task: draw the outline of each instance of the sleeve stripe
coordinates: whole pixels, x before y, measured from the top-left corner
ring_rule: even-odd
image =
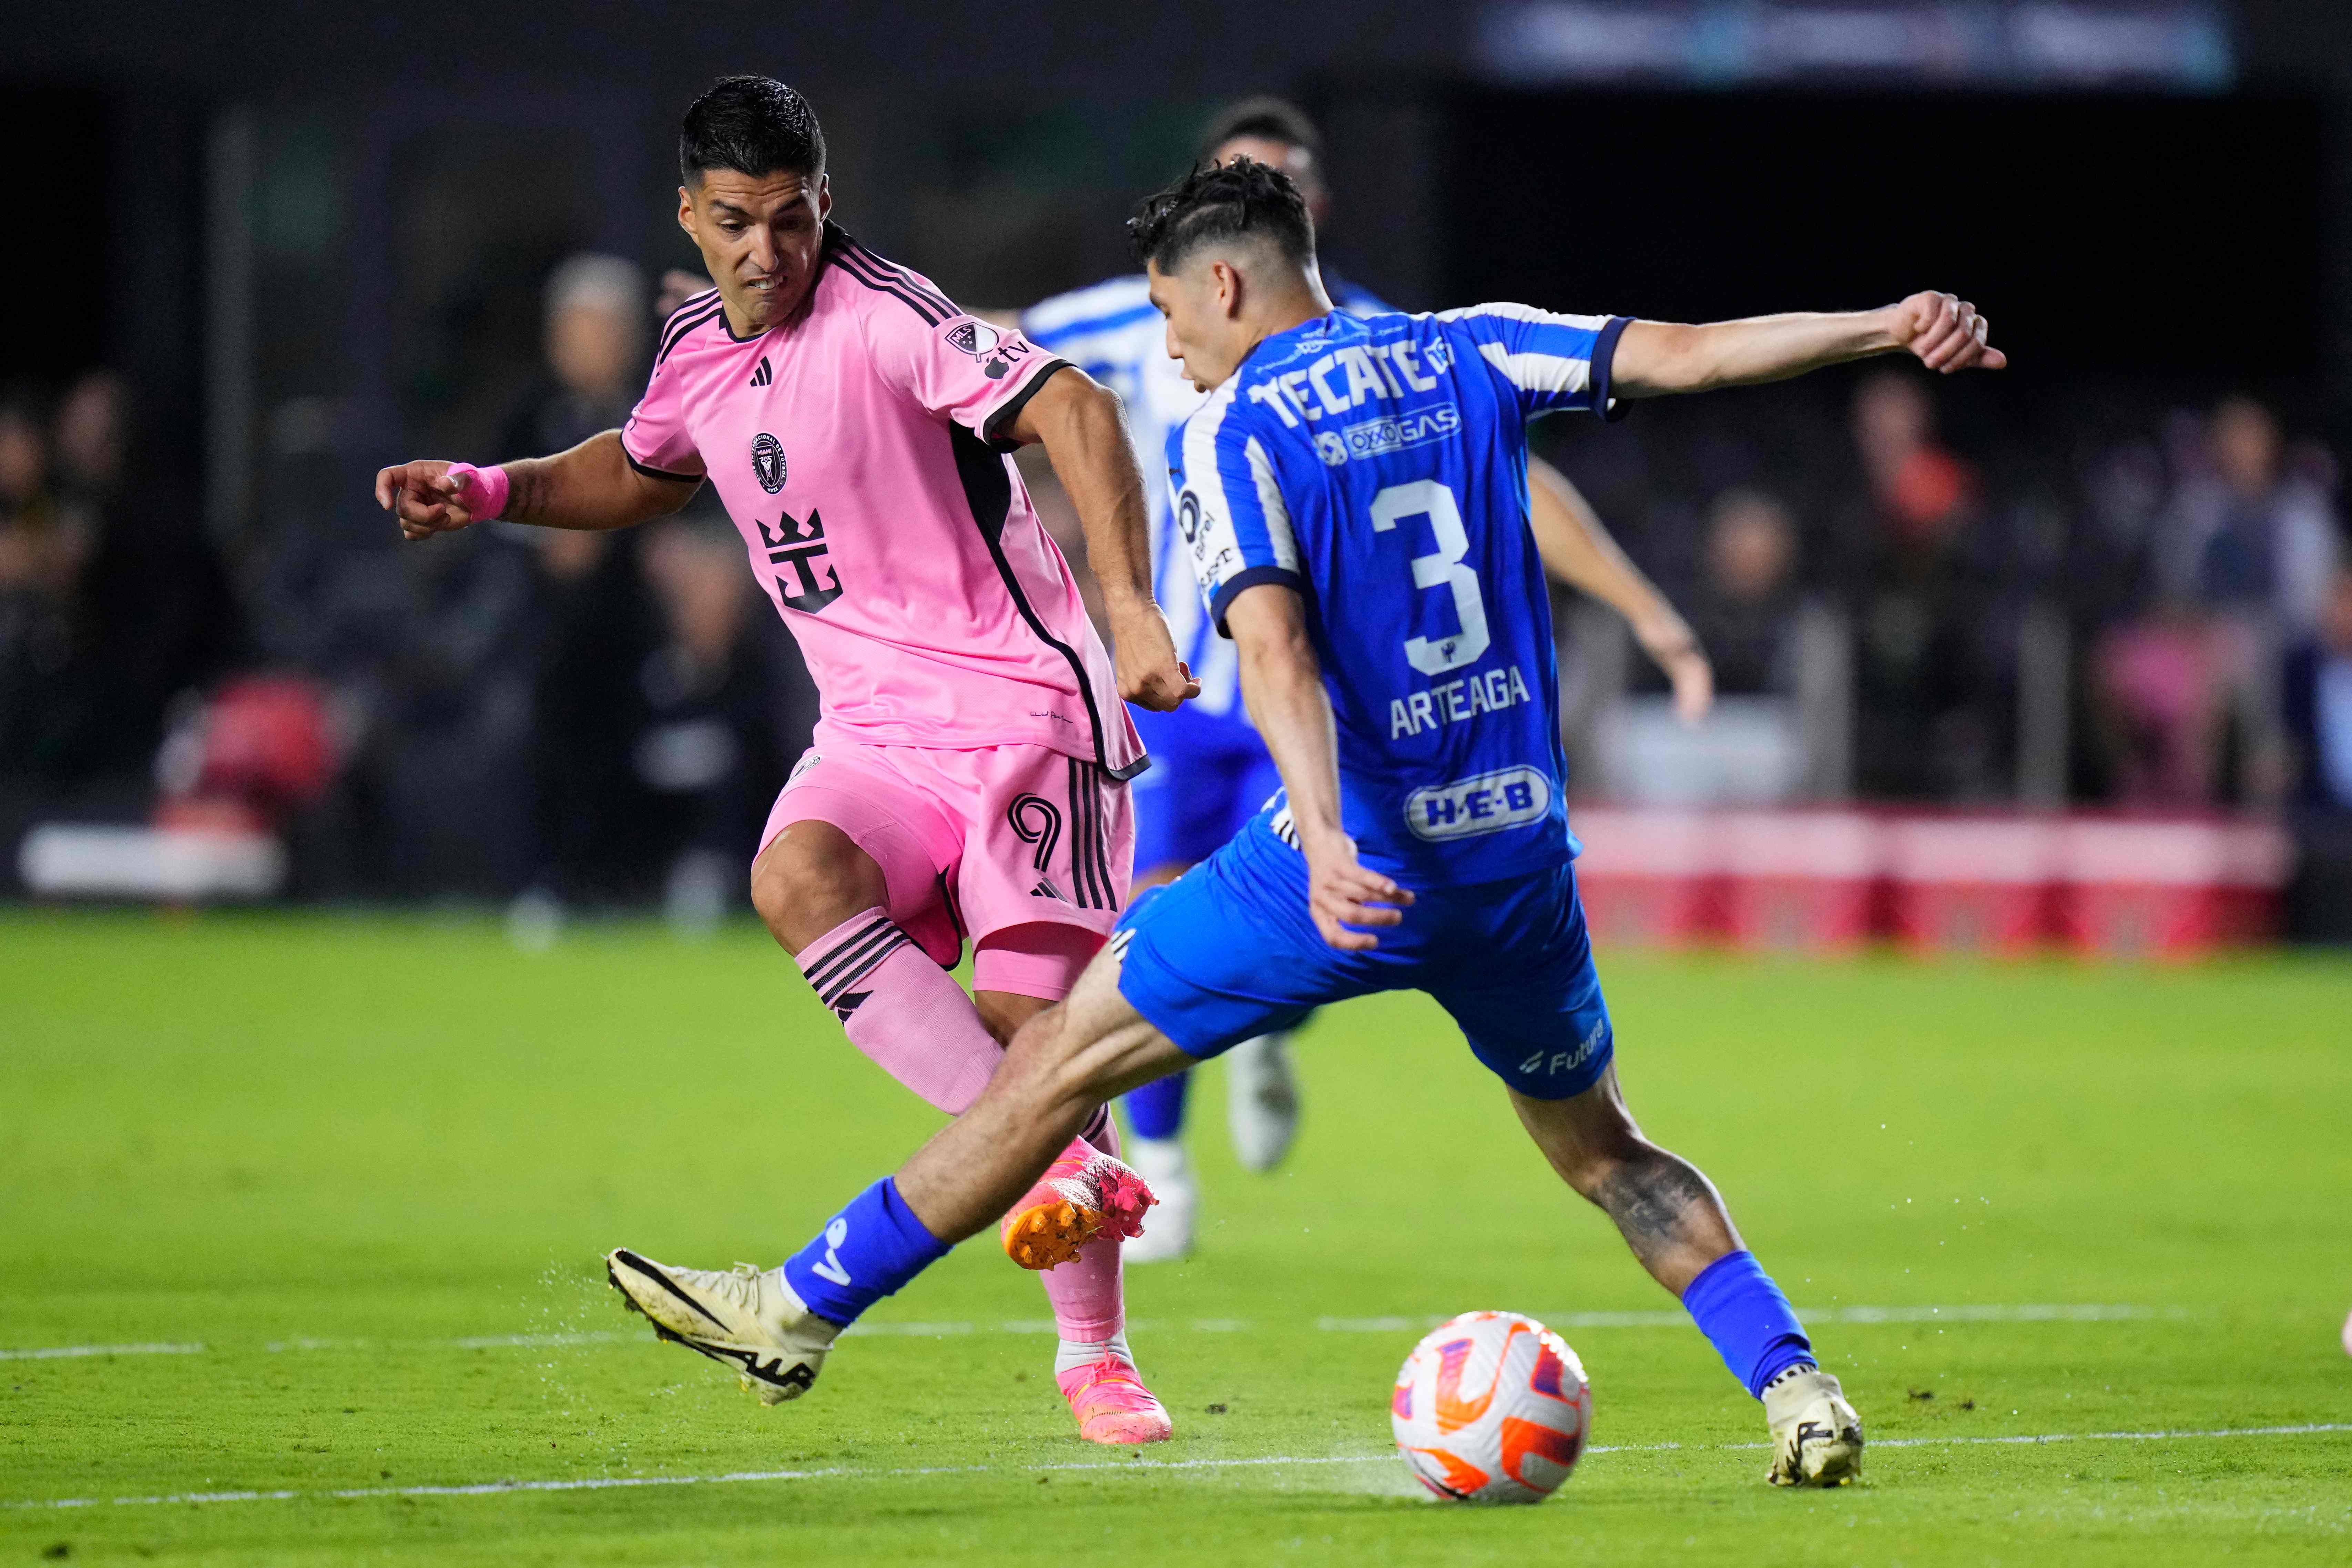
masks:
[[[707,316],[707,308],[713,304],[721,302],[717,289],[713,289],[694,295],[683,301],[666,320],[660,333],[662,351],[666,353],[674,337]]]
[[[950,317],[963,313],[940,291],[916,274],[878,256],[859,243],[845,236],[842,248],[845,252],[855,256],[876,274],[896,281],[921,297]]]
[[[858,259],[858,253],[846,246],[835,252],[833,259],[845,274],[869,289],[887,294],[898,299],[912,310],[929,326],[939,326],[945,318],[924,299],[911,289],[877,277],[866,269]]]
[[[1513,353],[1502,343],[1487,342],[1478,345],[1481,355],[1516,386],[1528,391],[1563,395],[1582,391],[1589,384],[1592,366],[1587,359],[1528,352]]]
[[[642,462],[629,450],[625,440],[623,446],[625,458],[632,468],[644,475],[662,480],[699,485],[707,476],[699,474],[686,474],[662,469]]]
[[[989,416],[981,433],[983,439],[1004,451],[1014,450],[1018,444],[1001,438],[1000,432],[1015,419],[1021,411],[1053,375],[1062,369],[1074,368],[1066,360],[1052,357],[1034,369],[1022,386]]]
[[[698,309],[687,320],[685,310],[672,320],[673,328],[665,337],[656,355],[656,363],[660,364],[694,330],[723,313],[723,301],[714,297],[708,307]]]
[[[1240,378],[1236,375],[1226,382],[1183,426],[1181,486],[1197,493],[1200,502],[1199,528],[1204,534],[1213,529],[1225,536],[1216,543],[1230,548],[1237,564],[1241,554],[1232,510],[1217,460],[1216,436],[1234,398]],[[1192,543],[1196,560],[1214,558],[1217,550],[1205,542]]]
[[[1269,543],[1277,566],[1295,573],[1300,563],[1290,519],[1266,450],[1255,436],[1245,442],[1244,453],[1250,467]]]
[[[1620,339],[1633,318],[1621,316],[1611,318],[1596,337],[1590,362],[1592,411],[1603,420],[1621,419],[1627,409],[1612,409],[1614,402],[1611,390],[1614,354]]]
[[[1436,319],[1443,321],[1475,321],[1480,318],[1497,317],[1545,325],[1575,329],[1589,332],[1599,332],[1612,318],[1553,312],[1517,302],[1492,302],[1436,312]]]
[[[1210,605],[1211,619],[1221,636],[1231,637],[1226,622],[1227,612],[1233,601],[1245,589],[1265,584],[1277,584],[1305,595],[1305,583],[1296,572],[1276,566],[1258,566],[1246,569],[1225,581],[1218,586]]]

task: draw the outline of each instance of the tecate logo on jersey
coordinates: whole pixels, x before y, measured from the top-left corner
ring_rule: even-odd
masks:
[[[1550,805],[1550,784],[1543,773],[1523,765],[1416,790],[1407,798],[1405,815],[1411,832],[1425,841],[1439,842],[1492,833],[1543,820]]]

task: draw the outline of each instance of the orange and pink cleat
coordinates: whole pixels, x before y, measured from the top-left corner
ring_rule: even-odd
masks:
[[[1172,1421],[1164,1407],[1144,1385],[1132,1363],[1116,1353],[1107,1353],[1097,1361],[1057,1374],[1056,1380],[1077,1422],[1081,1438],[1092,1442],[1114,1445],[1136,1445],[1166,1440],[1172,1436]]]
[[[1006,1214],[1000,1230],[1006,1255],[1024,1268],[1042,1271],[1072,1260],[1087,1243],[1105,1232],[1126,1238],[1141,1235],[1144,1212],[1157,1201],[1141,1176],[1120,1161],[1100,1152],[1082,1139],[1074,1139],[1030,1191]]]

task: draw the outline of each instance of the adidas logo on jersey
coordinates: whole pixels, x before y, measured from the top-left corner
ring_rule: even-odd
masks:
[[[750,380],[750,384],[753,386],[766,386],[772,384],[773,377],[770,361],[763,355]]]
[[[1041,879],[1031,890],[1031,896],[1053,899],[1065,902],[1068,901],[1063,893],[1048,879]]]

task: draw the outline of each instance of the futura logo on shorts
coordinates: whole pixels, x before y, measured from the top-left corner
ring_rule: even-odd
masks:
[[[1549,1053],[1539,1049],[1517,1064],[1521,1074],[1551,1076],[1567,1071],[1572,1071],[1587,1063],[1600,1046],[1607,1031],[1606,1017],[1595,1023],[1588,1033],[1571,1051],[1559,1051]]]

